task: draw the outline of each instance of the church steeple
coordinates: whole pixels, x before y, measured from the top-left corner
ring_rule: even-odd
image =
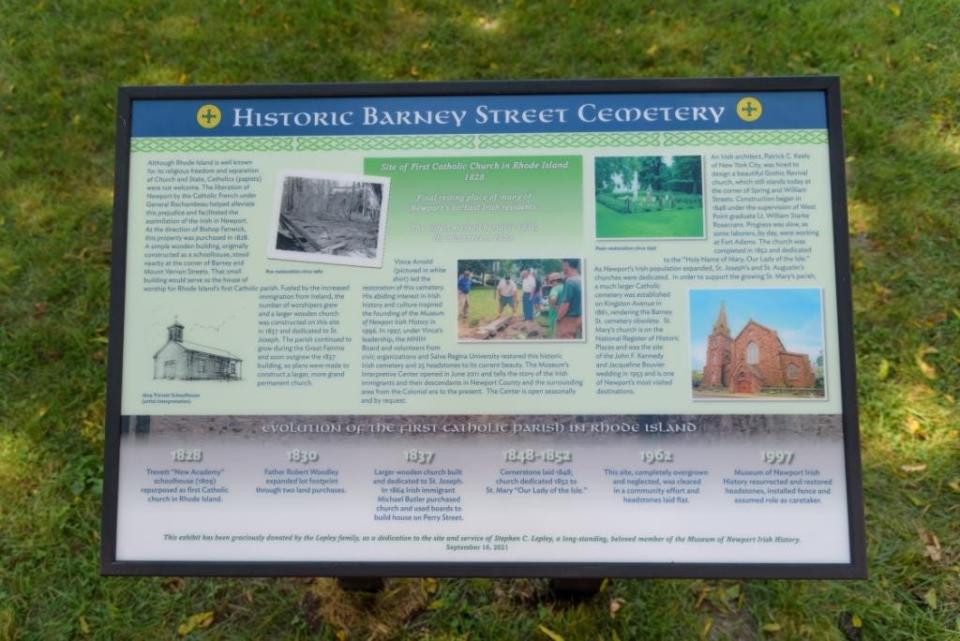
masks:
[[[168,326],[168,340],[175,342],[182,342],[183,336],[183,331],[184,327],[175,317],[174,323],[170,326]]]
[[[727,317],[725,307],[725,303],[721,302],[720,309],[717,318],[714,323],[712,333],[718,333],[726,336],[730,336],[730,331],[728,325]]]

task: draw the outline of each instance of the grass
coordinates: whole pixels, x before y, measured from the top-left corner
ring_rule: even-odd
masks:
[[[467,326],[471,328],[477,327],[498,318],[499,302],[495,297],[493,288],[487,287],[473,287],[469,295],[469,307],[467,315]],[[552,333],[548,328],[549,321],[546,315],[538,315],[533,319],[539,324],[544,327],[546,331],[544,338],[552,338]],[[521,298],[518,294],[514,317],[521,319],[523,314],[523,304]],[[505,307],[503,313],[509,315],[510,307]]]
[[[598,201],[596,207],[596,232],[598,238],[699,238],[703,236],[703,208],[691,208],[644,212],[625,214],[613,210]]]
[[[545,639],[548,630],[567,639],[862,639],[946,641],[960,636],[960,415],[955,397],[960,386],[960,62],[956,34],[960,4],[953,0],[778,3],[725,0],[709,3],[621,0],[562,2],[427,1],[312,3],[171,1],[162,3],[53,0],[19,3],[6,1],[0,23],[0,639],[171,639],[193,614],[207,613],[189,639]],[[842,76],[870,579],[866,582],[710,581],[612,581],[600,596],[580,605],[554,601],[537,581],[444,580],[399,582],[377,597],[346,595],[324,580],[102,579],[98,576],[99,515],[110,245],[115,88],[121,84],[226,83],[553,77],[624,77],[797,74],[834,73]]]
[[[489,321],[498,317],[499,307],[499,302],[495,296],[493,288],[487,287],[478,287],[474,286],[469,293],[469,307],[467,315],[467,324],[471,327],[475,327],[479,325],[484,321]],[[515,307],[517,314],[522,314],[522,301],[518,301]],[[504,309],[504,313],[509,313],[509,307]]]

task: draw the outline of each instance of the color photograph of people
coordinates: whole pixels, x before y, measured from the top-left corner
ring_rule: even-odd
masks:
[[[460,340],[476,341],[531,340],[579,340],[583,338],[583,299],[582,260],[575,258],[559,259],[522,259],[458,260],[457,292],[458,314],[458,336]]]

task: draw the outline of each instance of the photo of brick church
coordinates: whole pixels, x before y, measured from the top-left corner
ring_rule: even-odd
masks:
[[[786,344],[779,330],[769,322],[761,323],[751,315],[742,321],[743,313],[751,311],[737,300],[742,324],[737,332],[732,331],[728,317],[726,300],[720,300],[705,344],[699,347],[703,354],[702,369],[694,368],[693,389],[695,399],[736,396],[778,396],[802,398],[824,398],[822,367],[822,342],[815,357],[811,354],[809,345],[817,342],[816,337],[806,342],[807,351]],[[790,295],[790,290],[771,290],[775,299],[777,293]],[[799,335],[799,331],[791,328],[789,333]],[[814,327],[814,322],[807,321],[806,326]],[[782,307],[777,310],[781,316],[784,311]]]

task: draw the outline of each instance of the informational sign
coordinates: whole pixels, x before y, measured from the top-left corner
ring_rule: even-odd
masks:
[[[102,571],[108,574],[614,576],[860,577],[865,571],[839,92],[836,78],[529,82],[131,88],[120,89]]]

